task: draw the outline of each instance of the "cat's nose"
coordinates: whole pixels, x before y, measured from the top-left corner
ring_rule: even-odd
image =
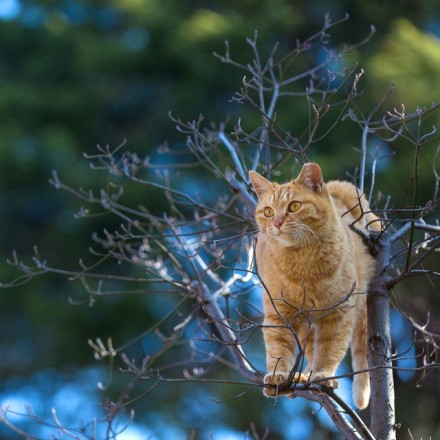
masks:
[[[277,216],[275,216],[273,220],[273,224],[277,229],[281,229],[281,227],[284,222],[284,218]]]

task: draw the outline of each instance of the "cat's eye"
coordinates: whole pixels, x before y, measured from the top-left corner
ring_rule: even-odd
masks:
[[[274,210],[270,207],[266,207],[263,212],[265,217],[270,218],[274,216]]]
[[[301,207],[302,206],[301,202],[295,201],[294,201],[290,203],[288,207],[288,211],[294,213],[292,212],[297,212]]]

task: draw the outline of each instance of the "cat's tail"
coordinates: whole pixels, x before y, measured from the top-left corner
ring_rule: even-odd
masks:
[[[354,372],[360,371],[368,369],[367,354],[367,318],[366,310],[362,310],[367,306],[364,301],[363,307],[359,307],[356,321],[353,330],[351,345],[352,357],[352,366]],[[359,409],[365,409],[368,405],[370,397],[370,383],[369,372],[355,374],[353,380],[353,398],[354,402]]]

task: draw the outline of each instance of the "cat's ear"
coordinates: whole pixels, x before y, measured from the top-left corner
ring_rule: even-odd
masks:
[[[318,164],[314,163],[305,163],[297,179],[299,182],[310,190],[318,193],[322,193],[323,183],[322,173]]]
[[[255,171],[249,171],[249,176],[252,184],[256,192],[258,197],[259,197],[267,191],[273,188],[274,185],[269,181]]]

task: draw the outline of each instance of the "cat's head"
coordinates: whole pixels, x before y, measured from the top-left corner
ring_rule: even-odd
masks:
[[[252,184],[258,196],[258,203],[255,216],[260,232],[268,238],[286,246],[302,247],[320,240],[324,234],[328,233],[328,223],[333,212],[332,206],[329,194],[325,187],[319,165],[312,163],[305,163],[298,177],[290,182],[283,184],[274,183],[269,181],[255,171],[249,173]]]

